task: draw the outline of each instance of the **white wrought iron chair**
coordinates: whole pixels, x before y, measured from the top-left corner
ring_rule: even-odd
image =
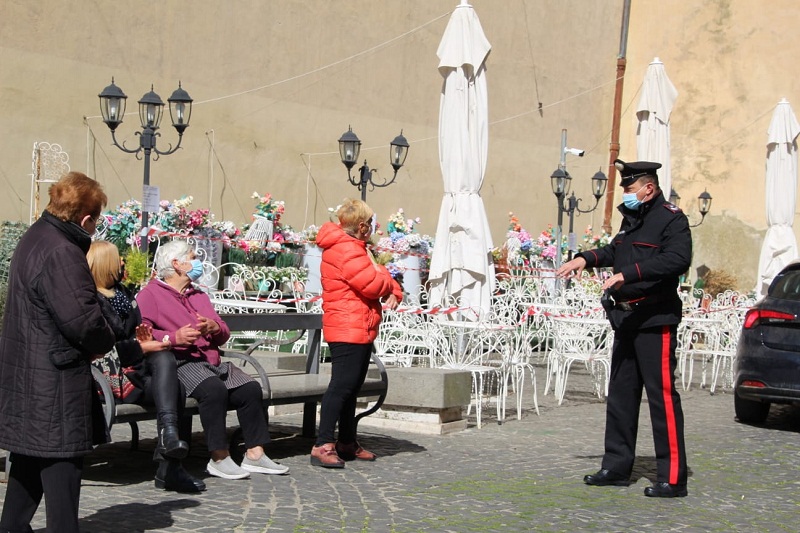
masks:
[[[610,370],[611,351],[613,344],[613,332],[607,320],[603,319],[588,319],[580,317],[553,317],[554,335],[554,344],[552,362],[555,366],[552,374],[555,379],[554,391],[559,405],[563,404],[569,372],[573,363],[577,361],[584,362],[592,377],[594,391],[601,400],[607,395]],[[549,379],[552,372],[548,372]]]
[[[484,401],[489,399],[493,391],[497,392],[497,386],[500,370],[498,366],[487,364],[486,339],[486,324],[481,320],[472,321],[455,319],[458,317],[436,315],[430,322],[426,339],[435,367],[469,371],[472,377],[472,399],[466,413],[469,417],[473,404],[475,408],[478,428],[482,427],[482,410]],[[501,413],[501,401],[497,398],[497,415],[498,421],[502,420]],[[464,313],[470,316],[481,314],[477,310],[473,313]]]

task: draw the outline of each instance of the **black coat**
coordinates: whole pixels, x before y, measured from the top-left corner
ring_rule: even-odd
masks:
[[[93,444],[106,434],[100,411],[90,369],[91,357],[111,350],[115,340],[113,332],[102,315],[94,282],[85,256],[90,244],[89,235],[74,223],[61,221],[46,212],[22,237],[11,261],[8,292],[0,344],[0,448],[29,456],[61,458],[81,456],[91,451]]]
[[[577,254],[586,260],[587,267],[613,267],[613,273],[623,273],[624,283],[617,291],[609,291],[616,302],[634,302],[633,309],[629,311],[616,308],[609,313],[612,324],[618,329],[632,329],[679,324],[682,312],[682,305],[677,291],[680,275],[687,271],[691,263],[692,249],[691,233],[686,216],[678,207],[664,200],[663,194],[659,194],[635,211],[619,206],[623,219],[619,232],[607,246]]]

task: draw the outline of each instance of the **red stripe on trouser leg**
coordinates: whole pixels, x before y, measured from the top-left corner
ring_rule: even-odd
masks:
[[[670,359],[670,326],[664,326],[662,330],[661,363],[662,361],[662,390],[669,447],[670,460],[669,473],[669,484],[677,484],[678,480],[679,458],[678,442],[674,406],[672,400],[672,392],[673,380],[671,372]]]

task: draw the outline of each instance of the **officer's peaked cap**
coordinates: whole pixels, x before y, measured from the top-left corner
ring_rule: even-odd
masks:
[[[657,169],[661,168],[661,163],[645,161],[625,162],[617,158],[614,162],[615,167],[621,173],[620,186],[625,187],[631,185],[642,176],[647,175],[657,178]]]

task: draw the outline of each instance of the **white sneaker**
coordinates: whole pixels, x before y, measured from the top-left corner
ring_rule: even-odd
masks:
[[[288,467],[274,462],[264,453],[258,460],[251,460],[245,455],[242,461],[241,466],[242,469],[249,472],[276,475],[280,475],[288,473],[289,469]]]
[[[246,470],[240,468],[229,456],[218,462],[210,459],[207,465],[206,470],[208,474],[225,479],[234,480],[248,478],[251,474]]]

